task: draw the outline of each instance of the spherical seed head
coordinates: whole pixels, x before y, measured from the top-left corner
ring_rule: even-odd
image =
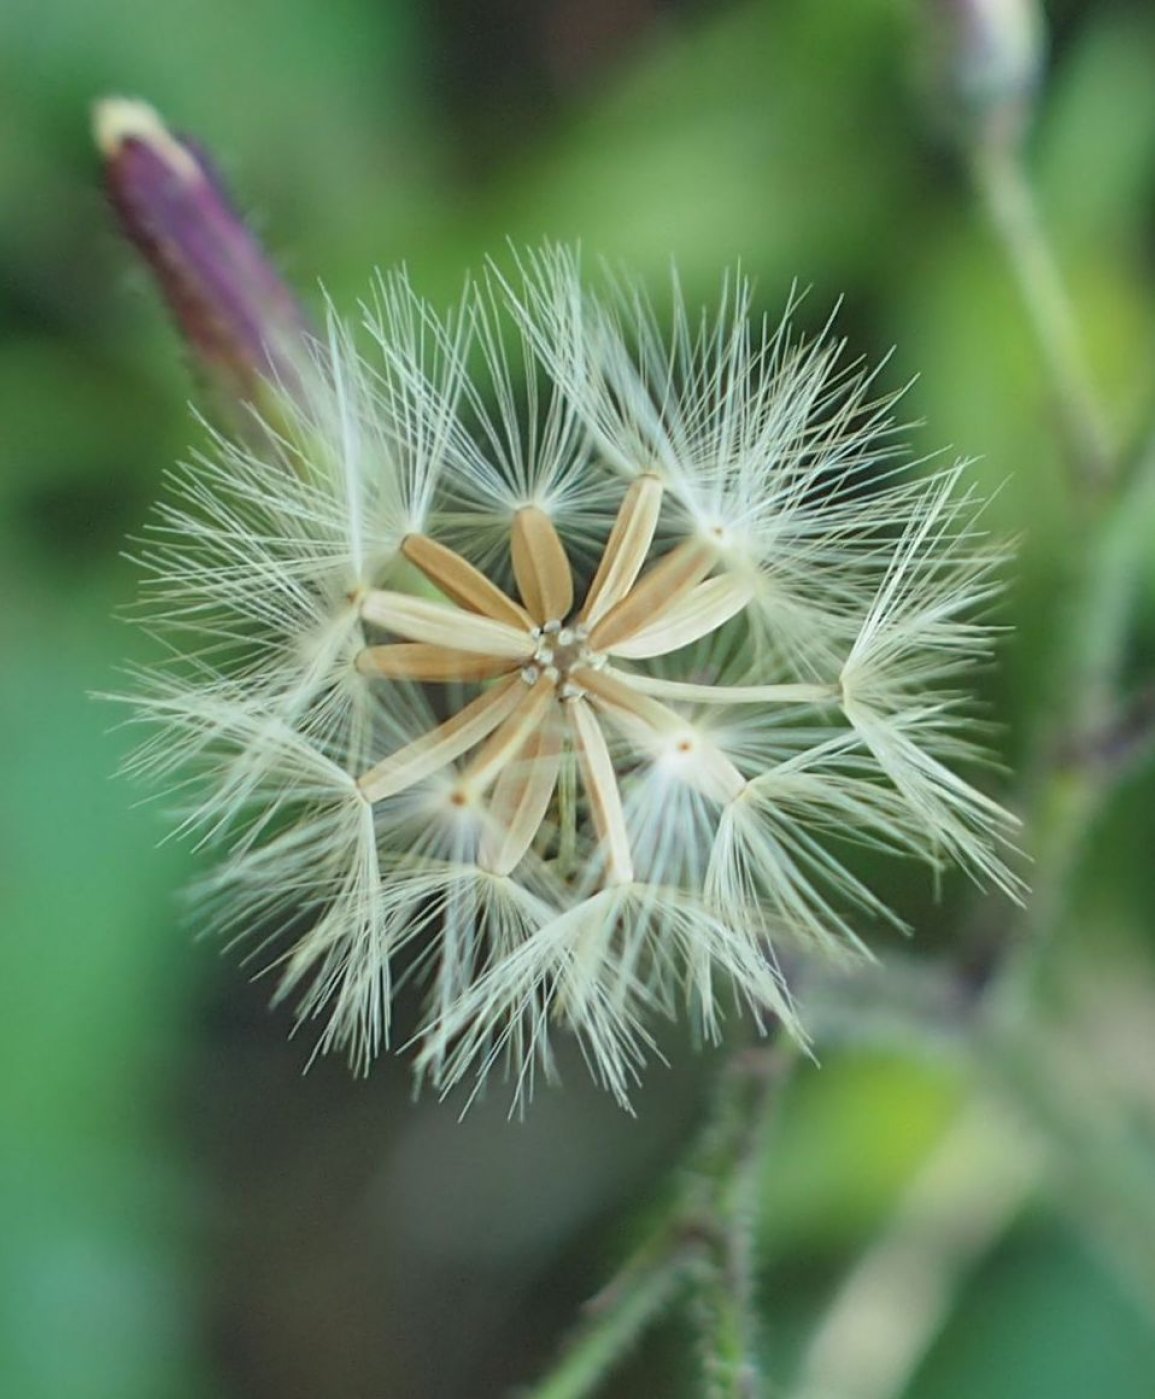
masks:
[[[365,1066],[387,1036],[391,966],[402,957],[428,987],[416,1063],[440,1089],[505,1062],[523,1096],[538,1070],[553,1072],[553,1032],[574,1032],[599,1078],[625,1103],[661,1017],[691,1005],[706,1034],[716,1036],[727,999],[802,1033],[773,951],[780,942],[834,956],[863,955],[862,923],[889,915],[882,901],[827,848],[831,832],[940,864],[946,857],[1015,893],[998,851],[1011,819],[947,765],[970,755],[971,733],[957,680],[988,644],[975,613],[991,596],[996,559],[979,532],[963,465],[925,477],[899,474],[892,399],[874,397],[870,373],[842,363],[839,346],[751,323],[751,291],[739,277],[726,282],[719,311],[697,319],[676,296],[668,334],[629,286],[590,297],[569,255],[552,249],[472,289],[457,315],[442,321],[398,278],[382,280],[368,324],[374,358],[367,366],[334,323],[287,439],[263,454],[217,440],[178,475],[144,559],[151,572],[145,617],[170,638],[170,658],[143,679],[140,714],[161,727],[137,763],[164,776],[198,765],[205,780],[189,822],[227,846],[212,892],[236,925],[259,937],[292,926],[285,989],[303,990],[302,1014],[328,1016],[323,1038]]]

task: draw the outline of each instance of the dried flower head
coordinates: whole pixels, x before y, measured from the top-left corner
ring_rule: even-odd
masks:
[[[158,726],[135,760],[141,770],[195,783],[187,823],[228,850],[208,889],[227,924],[247,935],[286,934],[281,989],[301,991],[300,1016],[325,1018],[322,1047],[344,1046],[363,1068],[388,1038],[392,974],[402,965],[428,987],[416,1063],[441,1088],[504,1061],[526,1092],[560,1025],[578,1035],[594,1073],[625,1103],[658,1017],[686,1006],[711,1037],[730,998],[798,1028],[773,952],[780,943],[861,954],[858,916],[890,917],[884,903],[835,857],[831,837],[959,864],[1015,893],[997,849],[1011,818],[945,764],[973,756],[970,723],[953,682],[989,643],[976,614],[992,594],[995,557],[978,529],[962,466],[913,480],[901,473],[890,399],[874,399],[870,374],[843,364],[841,345],[751,323],[749,286],[731,278],[716,315],[693,319],[677,294],[668,336],[637,292],[619,285],[603,300],[584,292],[573,257],[553,250],[472,288],[452,319],[438,320],[399,277],[382,280],[366,321],[375,348],[370,365],[335,321],[306,372],[292,428],[258,450],[217,439],[177,475],[145,552],[147,624],[167,640],[170,658],[140,677],[138,713]]]

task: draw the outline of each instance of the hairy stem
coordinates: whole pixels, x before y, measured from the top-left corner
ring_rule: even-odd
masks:
[[[693,1285],[707,1388],[710,1399],[752,1399],[763,1392],[755,1346],[758,1331],[754,1279],[757,1197],[781,1089],[798,1057],[792,1042],[739,1050],[720,1072],[709,1122],[676,1174],[669,1195],[635,1254],[605,1289],[587,1306],[585,1319],[545,1376],[525,1394],[525,1399],[575,1399],[592,1394],[644,1331]]]
[[[640,1336],[678,1297],[685,1287],[698,1249],[688,1243],[659,1256],[639,1256],[623,1269],[605,1290],[587,1304],[581,1323],[562,1351],[549,1373],[526,1395],[526,1399],[579,1399],[593,1393]]]
[[[695,1274],[699,1292],[697,1312],[702,1323],[701,1339],[707,1393],[711,1399],[756,1399],[765,1392],[758,1349],[760,1326],[756,1295],[756,1247],[759,1197],[780,1096],[779,1089],[790,1059],[782,1051],[751,1051],[737,1057],[725,1070],[731,1082],[721,1096],[719,1124],[721,1160],[709,1161],[710,1171],[702,1180],[703,1216],[708,1222],[711,1247],[702,1267]]]

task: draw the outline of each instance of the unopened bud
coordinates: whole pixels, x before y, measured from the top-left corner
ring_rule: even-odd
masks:
[[[171,133],[151,106],[135,100],[108,97],[94,108],[94,136],[104,159],[107,190],[123,231],[147,261],[200,369],[233,407],[242,402],[265,403],[275,392],[297,390],[308,329],[300,307],[232,203],[204,153],[188,140]]]

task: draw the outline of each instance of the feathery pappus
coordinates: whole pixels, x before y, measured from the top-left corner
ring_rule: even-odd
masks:
[[[1016,896],[1003,853],[1014,819],[955,770],[981,755],[961,678],[990,648],[983,612],[996,589],[1000,552],[985,539],[964,464],[922,473],[906,468],[891,397],[826,333],[811,341],[755,319],[747,281],[731,276],[713,313],[692,314],[677,291],[665,320],[628,284],[590,293],[572,253],[552,248],[472,284],[451,316],[435,315],[400,275],[382,278],[365,316],[366,352],[334,316],[301,375],[287,418],[253,447],[218,437],[176,473],[144,546],[143,623],[163,639],[165,658],[138,676],[132,701],[151,730],[133,766],[186,794],[185,826],[223,849],[205,890],[217,920],[240,935],[280,940],[281,994],[296,994],[301,1018],[322,1020],[321,1048],[342,1047],[364,1069],[389,1038],[391,991],[400,967],[424,985],[424,1018],[413,1043],[418,1071],[441,1089],[504,1065],[522,1096],[552,1063],[555,1031],[576,1034],[594,1074],[625,1104],[662,1018],[688,1012],[711,1038],[731,1004],[802,1033],[775,954],[781,946],[863,956],[862,921],[891,918],[883,899],[837,858],[843,840],[962,868]]]

